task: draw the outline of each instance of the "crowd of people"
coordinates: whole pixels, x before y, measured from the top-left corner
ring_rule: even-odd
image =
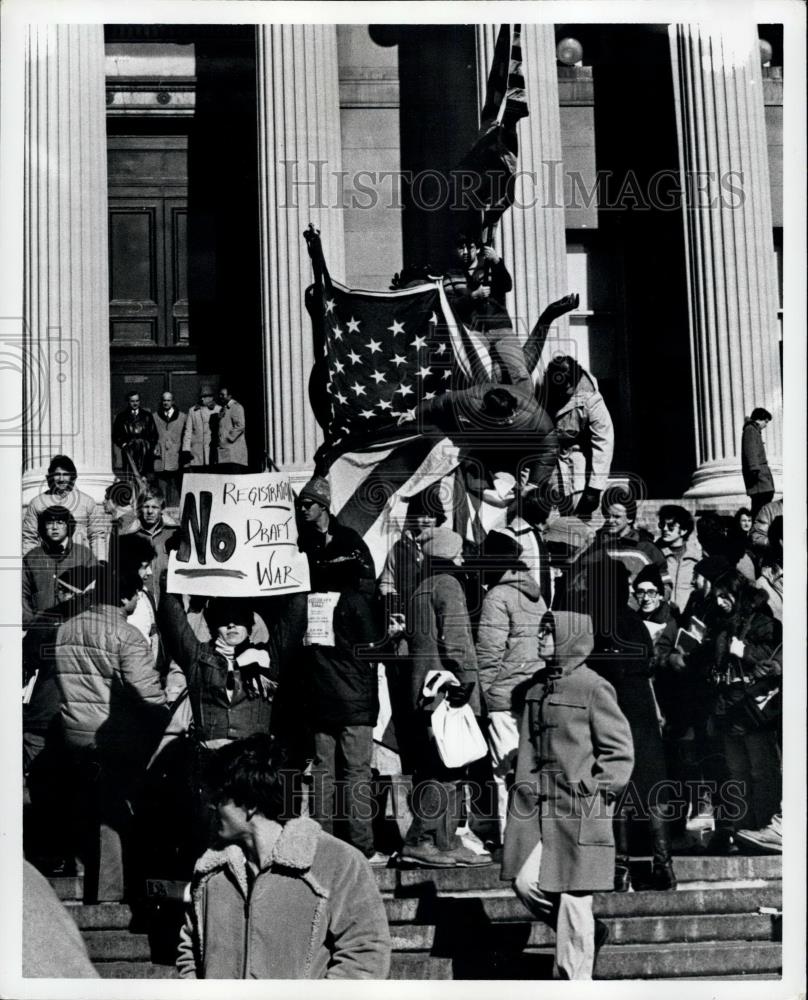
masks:
[[[66,455],[53,457],[46,491],[30,503],[24,519],[24,771],[32,804],[25,826],[27,856],[48,875],[84,867],[86,901],[140,900],[147,876],[191,881],[191,901],[180,944],[180,974],[203,977],[385,976],[391,941],[370,866],[478,867],[495,864],[531,913],[556,928],[556,973],[565,978],[589,979],[606,928],[592,914],[593,892],[640,887],[631,855],[652,854],[649,889],[676,888],[675,852],[699,848],[721,853],[781,849],[782,501],[775,502],[759,434],[770,415],[757,409],[744,430],[744,469],[752,504],[729,516],[667,503],[658,508],[656,536],[641,526],[630,488],[608,484],[609,418],[592,377],[571,358],[558,359],[542,407],[523,383],[524,366],[496,307],[486,320],[502,381],[470,389],[464,412],[478,412],[526,450],[499,452],[493,439],[476,450],[480,497],[498,498],[496,519],[483,539],[455,530],[441,482],[413,494],[379,579],[364,538],[333,514],[330,482],[317,474],[296,494],[298,546],[308,559],[311,592],[261,598],[192,597],[168,592],[166,570],[182,531],[171,518],[182,468],[246,471],[243,410],[223,388],[216,406],[208,386],[190,415],[179,413],[167,392],[155,417],[142,408],[136,392],[115,422],[114,437],[131,468],[109,488],[102,510],[76,489],[77,469]],[[380,709],[389,697],[399,770],[413,777],[407,828],[394,846],[380,832],[375,731]],[[435,721],[449,706],[478,726],[489,752],[459,767],[447,762],[435,737]],[[327,634],[310,632],[311,594],[328,609]],[[468,320],[474,322],[474,297],[476,251],[465,267]],[[438,427],[457,418],[445,396],[428,407]],[[504,288],[501,261],[490,253],[483,258]]]

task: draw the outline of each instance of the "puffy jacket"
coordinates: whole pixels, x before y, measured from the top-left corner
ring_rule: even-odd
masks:
[[[602,491],[606,487],[611,468],[614,446],[614,431],[611,417],[593,376],[584,372],[571,397],[556,413],[555,420],[559,448],[558,469],[561,484],[566,496],[579,493],[588,487]]]
[[[94,564],[90,550],[82,544],[73,542],[63,551],[54,551],[39,546],[25,554],[22,561],[22,595],[23,625],[27,626],[37,613],[53,607],[56,603],[56,577],[69,569],[79,566],[90,566]]]
[[[64,622],[57,630],[55,648],[57,682],[62,703],[61,720],[66,744],[75,747],[93,747],[128,758],[148,757],[168,719],[166,701],[148,644],[140,632],[127,622],[123,607],[97,604]]]
[[[74,488],[65,494],[55,494],[50,491],[46,491],[34,497],[28,505],[22,523],[23,555],[40,544],[41,540],[38,531],[38,515],[49,506],[58,505],[66,507],[72,515],[76,523],[73,542],[88,545],[96,559],[101,560],[106,558],[107,521],[103,511],[91,498],[77,489]]]
[[[245,855],[237,844],[218,851],[208,850],[197,863],[191,887],[191,902],[180,937],[177,966],[182,978],[233,979],[385,979],[389,975],[391,943],[385,910],[372,871],[359,851],[324,832],[312,819],[301,818],[288,821],[276,842],[268,865],[249,883]]]
[[[767,602],[774,617],[782,623],[783,619],[783,572],[782,567],[771,565],[763,565],[760,574],[754,585],[766,594]]]
[[[540,595],[538,584],[527,570],[512,574],[490,589],[484,598],[477,634],[477,655],[481,690],[488,711],[521,710],[522,704],[518,697],[514,704],[514,690],[529,680],[545,663],[538,657],[538,628],[547,606]]]
[[[349,589],[340,595],[333,617],[335,646],[311,646],[303,659],[306,665],[306,691],[305,696],[308,716],[315,730],[343,727],[353,725],[375,726],[379,712],[377,666],[370,647],[381,638],[368,602],[362,594]]]
[[[158,439],[154,452],[154,471],[176,471],[179,467],[179,460],[182,441],[187,417],[186,413],[180,411],[175,407],[169,419],[160,410],[155,415],[155,424],[158,435]]]
[[[689,599],[692,589],[692,582],[695,565],[703,558],[703,551],[693,531],[685,541],[684,545],[677,548],[672,548],[664,543],[661,538],[656,540],[654,544],[666,559],[667,569],[665,576],[666,582],[670,581],[671,592],[669,596],[670,602],[676,606],[677,611],[683,610]]]
[[[775,518],[783,515],[783,500],[774,500],[760,508],[750,533],[750,543],[755,551],[762,555],[766,553],[769,546],[768,535],[770,527]]]
[[[365,541],[355,530],[342,524],[332,514],[326,534],[315,530],[300,531],[298,545],[308,558],[312,591],[341,591],[352,585],[371,601],[374,597],[376,588],[376,574],[372,557]]]
[[[747,419],[743,425],[741,452],[742,470],[744,481],[748,495],[752,496],[756,494],[773,492],[775,487],[772,475],[769,467],[760,429],[754,421]]]
[[[167,651],[185,673],[193,714],[195,733],[201,741],[244,738],[258,732],[269,732],[272,712],[272,702],[259,698],[249,698],[242,685],[239,670],[234,669],[232,698],[228,701],[227,692],[228,666],[225,657],[216,651],[215,642],[199,642],[176,595],[165,593],[162,598],[158,610],[158,622]],[[278,680],[278,663],[270,659],[270,674],[274,680]],[[237,655],[244,650],[237,647]]]

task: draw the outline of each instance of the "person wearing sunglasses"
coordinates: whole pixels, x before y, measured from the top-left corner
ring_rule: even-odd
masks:
[[[679,612],[684,608],[690,595],[695,564],[705,556],[694,532],[695,522],[690,512],[680,505],[666,504],[660,508],[658,516],[659,535],[654,543],[665,558],[667,566],[666,595]]]

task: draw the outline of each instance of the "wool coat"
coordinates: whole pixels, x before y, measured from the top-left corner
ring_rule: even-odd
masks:
[[[95,562],[89,549],[84,545],[69,541],[64,550],[54,550],[40,545],[25,554],[22,561],[22,596],[23,626],[29,625],[36,614],[51,608],[56,604],[56,578],[69,569],[80,566],[92,566]]]
[[[154,472],[169,472],[179,470],[181,446],[187,419],[187,414],[174,407],[168,419],[162,411],[156,412],[154,416],[158,437],[157,443],[154,450]]]
[[[752,496],[757,494],[774,492],[775,488],[760,430],[755,421],[747,418],[743,427],[741,449],[742,471],[747,495]]]
[[[327,834],[310,818],[298,818],[286,823],[275,845],[269,863],[249,885],[245,855],[237,844],[221,850],[209,850],[198,860],[191,887],[191,902],[180,937],[177,965],[181,978],[234,979],[386,979],[389,973],[391,944],[385,909],[371,869],[358,850]]]
[[[211,435],[210,422],[211,416],[220,414],[221,407],[217,404],[210,409],[206,406],[196,405],[189,410],[183,433],[181,450],[191,455],[188,466],[206,466],[210,464],[210,455]]]
[[[245,435],[245,412],[243,406],[232,398],[219,412],[217,455],[216,461],[221,464],[228,463],[248,465],[248,453]]]
[[[477,653],[481,690],[488,711],[518,711],[524,706],[518,694],[545,663],[538,657],[538,628],[547,609],[539,591],[539,586],[527,570],[509,574],[498,584],[490,589],[484,598],[477,634]]]
[[[584,663],[593,646],[591,624],[585,616],[556,611],[556,651],[552,667],[540,672],[536,683],[528,690],[521,728],[515,780],[508,812],[501,876],[503,880],[514,880],[539,841],[544,845],[538,887],[544,892],[592,892],[612,889],[615,851],[612,824],[614,806],[611,800],[623,790],[630,778],[635,758],[628,721],[620,710],[613,687]]]
[[[614,447],[614,431],[611,417],[593,376],[584,372],[569,400],[556,412],[555,421],[559,449],[558,464],[558,476],[565,496],[578,494],[588,487],[602,491],[606,486],[609,477]]]

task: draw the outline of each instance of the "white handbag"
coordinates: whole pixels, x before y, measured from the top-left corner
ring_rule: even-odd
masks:
[[[456,708],[451,707],[445,697],[432,712],[431,727],[440,758],[447,768],[458,768],[484,757],[488,751],[487,744],[469,704]],[[446,671],[430,671],[424,680],[423,692],[426,697],[433,697],[441,687],[457,682],[455,676]]]

